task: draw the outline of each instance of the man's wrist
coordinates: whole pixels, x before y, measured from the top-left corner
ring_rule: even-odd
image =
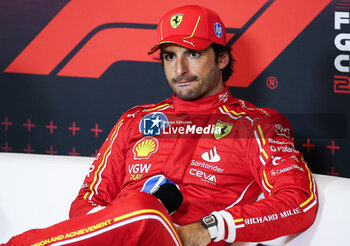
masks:
[[[208,245],[211,241],[211,239],[208,230],[202,224],[201,226],[201,222],[197,222],[193,223],[177,227],[177,231],[183,245]]]

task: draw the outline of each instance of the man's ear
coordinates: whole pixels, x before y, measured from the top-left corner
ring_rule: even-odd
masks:
[[[224,52],[220,52],[219,56],[218,63],[220,69],[223,69],[228,65],[229,61],[229,56],[228,51],[222,51]]]

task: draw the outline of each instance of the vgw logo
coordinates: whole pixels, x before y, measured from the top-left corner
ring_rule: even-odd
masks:
[[[159,20],[161,15],[173,7],[188,4],[186,0],[179,0],[175,3],[171,0],[151,0],[147,1],[135,0],[131,11],[129,1],[101,0],[74,0],[69,2],[17,57],[4,71],[11,73],[20,73],[94,78],[98,78],[114,63],[124,60],[154,62],[154,58],[147,55],[148,49],[154,45],[156,34],[156,24]],[[226,84],[230,86],[248,87],[255,79],[310,23],[332,0],[295,0],[291,1],[279,0],[255,0],[245,1],[219,0],[215,1],[203,0],[202,5],[217,11],[224,21],[226,25],[228,36],[227,44],[232,47],[235,59],[235,73]],[[151,6],[164,6],[155,9]]]
[[[131,164],[133,165],[129,165],[128,170],[129,168],[130,180],[138,180],[142,178],[143,174],[148,173],[152,165],[153,164]]]

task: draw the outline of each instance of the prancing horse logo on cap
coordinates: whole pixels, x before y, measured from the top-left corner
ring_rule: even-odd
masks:
[[[181,24],[181,23],[183,19],[183,14],[176,14],[172,16],[171,16],[170,20],[170,24],[174,30],[175,29]]]

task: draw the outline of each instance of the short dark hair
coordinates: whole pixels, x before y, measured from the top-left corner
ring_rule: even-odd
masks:
[[[223,78],[223,82],[226,82],[233,73],[233,66],[234,60],[230,50],[232,50],[230,46],[225,46],[214,43],[213,43],[209,46],[213,48],[215,56],[215,62],[218,63],[219,58],[222,53],[227,52],[228,52],[229,58],[229,62],[225,68],[223,69],[222,74]],[[164,66],[163,55],[163,51],[161,48],[159,59],[162,63],[162,66]]]
[[[223,69],[222,74],[223,78],[223,82],[226,82],[230,77],[233,73],[233,66],[234,60],[230,50],[232,50],[230,46],[225,46],[214,43],[213,42],[210,46],[213,48],[215,55],[215,62],[218,63],[219,58],[222,53],[227,52],[228,52],[229,58],[229,62],[225,68]]]

